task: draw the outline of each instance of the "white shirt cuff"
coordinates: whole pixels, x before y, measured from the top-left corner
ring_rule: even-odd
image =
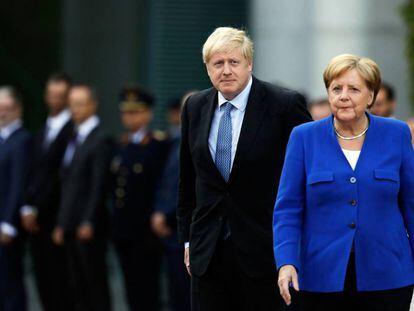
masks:
[[[31,215],[32,214],[37,214],[37,208],[33,206],[27,205],[23,205],[25,206],[21,207],[20,212],[21,216]]]
[[[10,224],[6,222],[2,222],[0,225],[0,229],[2,233],[13,237],[17,236],[17,229],[13,226]]]
[[[185,248],[186,249],[190,247],[190,243],[189,242],[185,242],[184,244]]]

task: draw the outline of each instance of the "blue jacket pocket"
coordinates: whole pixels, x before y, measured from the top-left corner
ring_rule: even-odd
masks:
[[[397,171],[386,169],[374,169],[374,175],[375,179],[393,181],[398,183],[399,181],[399,174]]]
[[[334,180],[334,173],[331,171],[316,171],[318,172],[313,172],[308,175],[307,178],[307,184],[310,185],[318,183],[329,182],[335,181]]]

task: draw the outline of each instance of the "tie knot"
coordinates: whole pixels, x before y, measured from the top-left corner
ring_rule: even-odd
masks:
[[[225,102],[225,103],[221,105],[220,110],[221,110],[225,112],[230,112],[233,107],[234,107],[232,103],[230,102]]]

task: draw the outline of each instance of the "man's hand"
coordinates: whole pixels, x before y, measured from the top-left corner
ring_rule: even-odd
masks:
[[[190,258],[190,247],[186,247],[184,253],[184,261],[188,274],[191,276]]]
[[[94,230],[92,225],[88,223],[83,223],[85,224],[81,224],[77,229],[77,237],[80,241],[85,242],[91,241],[94,237]]]
[[[157,236],[161,238],[165,238],[171,235],[171,230],[168,226],[166,222],[166,217],[164,213],[160,212],[156,212],[152,214],[151,219],[151,226],[153,231]]]
[[[58,226],[56,227],[55,227],[52,233],[52,239],[53,241],[56,245],[61,246],[64,244],[64,229]]]
[[[11,244],[14,238],[14,237],[10,235],[3,232],[1,232],[0,235],[0,243],[3,245],[7,245]]]
[[[37,233],[39,230],[39,228],[37,220],[37,214],[35,213],[28,213],[21,216],[21,220],[23,228],[29,233],[32,234]]]
[[[296,291],[299,291],[298,277],[296,269],[293,265],[285,265],[280,268],[279,273],[278,284],[280,292],[280,294],[284,300],[287,306],[291,304],[291,294],[290,296],[289,289],[291,283]]]

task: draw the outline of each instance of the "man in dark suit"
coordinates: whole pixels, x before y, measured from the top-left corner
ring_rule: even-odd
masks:
[[[22,263],[22,247],[21,234],[19,234],[19,208],[22,202],[25,179],[27,173],[30,151],[31,139],[29,134],[22,126],[21,115],[22,117],[22,106],[21,97],[13,87],[0,87],[0,216],[0,310],[9,311],[21,311],[26,310],[26,299],[23,282]]]
[[[272,214],[287,142],[292,128],[301,123],[311,120],[303,97],[295,92],[273,86],[252,77],[253,51],[252,43],[243,30],[226,27],[216,28],[205,43],[203,49],[203,57],[213,88],[202,91],[190,97],[183,108],[182,119],[182,139],[180,155],[180,169],[179,203],[177,212],[179,240],[185,244],[185,262],[192,277],[192,310],[283,310],[283,304],[277,288],[277,272],[273,255],[272,236]]]
[[[119,146],[111,163],[111,169],[113,177],[113,192],[114,204],[112,218],[113,240],[116,251],[121,264],[128,303],[131,311],[155,311],[159,309],[160,293],[159,286],[161,259],[161,247],[159,239],[151,230],[150,217],[154,209],[154,205],[156,186],[162,171],[167,150],[167,144],[163,133],[150,131],[149,127],[152,119],[152,111],[153,97],[141,87],[132,86],[122,89],[120,96],[120,108],[122,124],[128,131]]]
[[[51,233],[56,223],[56,216],[60,198],[60,179],[59,172],[66,146],[73,130],[73,125],[67,105],[67,97],[71,82],[70,78],[64,74],[53,74],[47,80],[45,92],[45,101],[49,111],[48,117],[40,132],[35,136],[31,164],[24,205],[20,210],[22,224],[24,229],[29,233],[29,243],[33,262],[35,278],[39,294],[44,310],[48,311],[61,310],[73,310],[68,299],[68,277],[65,265],[63,248],[54,244],[51,237]]]
[[[97,101],[93,91],[88,85],[74,85],[69,92],[69,105],[75,127],[73,134],[66,148],[61,169],[62,179],[61,198],[57,218],[57,224],[52,234],[54,242],[58,245],[64,245],[66,253],[66,260],[70,275],[71,289],[75,305],[74,310],[111,310],[107,278],[106,259],[108,225],[107,220],[107,209],[105,205],[105,197],[109,163],[110,141],[101,128],[99,118],[95,115],[97,108]]]

